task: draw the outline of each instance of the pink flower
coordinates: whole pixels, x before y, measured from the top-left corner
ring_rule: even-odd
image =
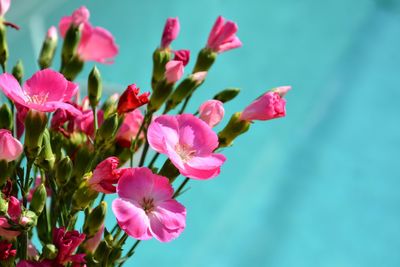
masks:
[[[185,176],[196,179],[209,179],[217,176],[220,172],[220,167],[226,161],[225,155],[212,153],[218,146],[218,137],[206,123],[198,118],[190,114],[183,114],[174,116],[168,115],[163,115],[157,118],[150,124],[147,135],[150,146],[159,153],[167,155],[171,161],[184,177]]]
[[[29,109],[32,109],[44,112],[53,112],[59,108],[67,110],[79,116],[80,111],[66,102],[70,100],[72,96],[76,94],[78,89],[78,85],[65,79],[63,75],[50,69],[46,69],[37,72],[21,87],[18,82],[11,74],[7,73],[0,75],[0,86],[5,95],[15,102]]]
[[[15,224],[19,224],[21,219],[21,212],[22,214],[21,204],[19,200],[13,196],[11,196],[9,200],[8,205],[7,213],[10,218]],[[6,217],[0,217],[0,236],[8,240],[10,240],[16,237],[21,233],[17,230],[13,230]]]
[[[174,51],[174,60],[181,61],[185,67],[188,63],[190,59],[190,50],[176,50],[178,51]]]
[[[109,157],[98,164],[94,171],[92,176],[88,182],[91,189],[95,191],[100,192],[107,194],[116,193],[116,187],[114,186],[118,181],[121,175],[121,170],[117,168],[120,160],[116,157]]]
[[[11,1],[12,0],[0,0],[0,16],[2,17],[6,14],[10,7]]]
[[[53,234],[53,244],[58,248],[58,254],[55,262],[59,264],[64,264],[69,262],[76,263],[84,263],[85,259],[84,258],[85,254],[73,254],[78,247],[85,239],[85,234],[80,234],[77,230],[68,231],[63,227],[60,228],[55,228]]]
[[[140,95],[139,96],[140,88],[136,87],[136,84],[132,84],[127,87],[127,88],[121,96],[119,100],[117,110],[119,114],[130,112],[143,105],[149,102],[149,97],[150,93],[148,92],[147,92]]]
[[[186,209],[180,203],[173,199],[173,189],[167,178],[153,173],[150,169],[144,167],[142,168],[134,168],[126,169],[119,180],[117,188],[118,198],[113,201],[112,206],[113,211],[121,228],[129,235],[140,240],[146,240],[154,237],[162,242],[168,242],[179,236],[184,229],[186,224]]]
[[[221,101],[217,100],[208,100],[201,105],[199,109],[199,117],[204,121],[211,127],[213,127],[219,123],[222,119],[224,116],[224,109],[223,104]]]
[[[242,120],[252,121],[253,120],[268,120],[286,116],[285,104],[286,106],[286,100],[282,98],[291,87],[279,87],[271,91],[266,92],[265,94],[258,98],[254,101],[242,112],[241,117]]]
[[[120,146],[129,148],[131,145],[132,140],[135,138],[138,132],[143,121],[144,117],[142,113],[139,109],[137,109],[129,113],[127,113],[122,124],[117,133],[116,138],[117,141]],[[139,138],[143,138],[144,137],[143,132]]]
[[[99,27],[94,27],[90,24],[88,20],[90,14],[86,7],[83,6],[73,12],[72,16],[66,16],[61,19],[59,24],[59,28],[62,36],[65,37],[67,31],[71,24],[77,25],[81,25],[82,29],[82,36],[80,42],[78,46],[78,54],[80,58],[84,61],[95,61],[101,63],[113,63],[115,57],[118,53],[118,47],[115,42],[114,38],[110,32],[103,28]]]
[[[91,110],[84,110],[81,115],[74,118],[74,124],[75,128],[77,131],[82,132],[88,135],[93,137],[95,133],[93,111]],[[103,123],[104,119],[104,114],[103,110],[98,110],[97,112],[98,124],[99,126]]]
[[[180,30],[180,25],[179,20],[176,16],[176,18],[168,18],[166,22],[162,36],[161,45],[162,48],[168,48],[172,42],[173,41],[177,38],[178,35]]]
[[[5,240],[4,241],[0,241],[0,261],[5,261],[12,257],[15,257],[16,255],[16,249],[14,249],[12,248],[12,244]]]
[[[219,53],[243,46],[236,34],[238,29],[237,24],[231,21],[227,21],[221,16],[219,16],[216,21],[211,31],[208,39],[207,46],[209,48],[215,52]]]
[[[83,245],[83,246],[87,252],[88,251],[92,253],[94,252],[100,243],[102,239],[104,230],[104,223],[100,228],[98,232],[92,237],[86,240]]]
[[[14,138],[9,130],[1,129],[0,130],[0,160],[4,160],[8,162],[13,161],[20,157],[23,151],[23,147],[21,143],[16,139]]]
[[[184,66],[182,61],[172,60],[168,62],[165,67],[166,68],[165,75],[166,79],[168,83],[174,83],[179,80],[182,76],[184,71]]]
[[[51,40],[56,41],[58,38],[57,28],[54,26],[52,26],[48,29],[46,37]]]
[[[30,261],[24,260],[22,260],[17,263],[16,267],[53,267],[55,266],[60,267],[56,265],[53,265],[53,262],[49,260],[45,260],[40,262]]]

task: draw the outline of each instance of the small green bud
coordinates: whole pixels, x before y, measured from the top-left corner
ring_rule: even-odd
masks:
[[[64,64],[61,69],[61,72],[65,77],[67,79],[70,81],[73,81],[82,70],[84,66],[84,61],[82,60],[77,56],[76,56],[72,58],[71,59],[71,60]]]
[[[241,112],[236,112],[236,113],[232,115],[231,119],[222,131],[218,133],[219,141],[219,147],[225,147],[230,146],[235,138],[240,135],[246,132],[250,127],[250,122],[244,120],[240,120]]]
[[[115,112],[114,114],[110,115],[103,123],[99,129],[98,133],[100,137],[104,140],[108,140],[112,139],[115,135],[117,131],[118,127],[118,116]]]
[[[4,73],[6,70],[6,65],[9,54],[8,49],[7,38],[6,27],[2,22],[0,25],[0,64]]]
[[[94,66],[88,77],[88,95],[90,106],[93,108],[97,107],[102,95],[102,82],[100,73],[96,66]]]
[[[77,211],[86,209],[93,200],[95,200],[99,193],[95,191],[90,189],[87,184],[87,181],[83,181],[79,187],[74,193],[72,197],[72,207],[73,211]],[[86,179],[88,178],[87,176]]]
[[[193,70],[193,73],[205,71],[208,71],[216,60],[218,54],[207,48],[204,48],[199,52],[195,66]]]
[[[42,146],[43,138],[44,133],[47,122],[47,117],[45,113],[33,110],[29,110],[29,111],[25,120],[25,149],[28,159],[35,159],[39,154]]]
[[[34,227],[37,223],[37,216],[35,212],[28,210],[24,211],[23,210],[20,221],[20,225],[28,229]]]
[[[52,150],[50,132],[46,128],[43,134],[43,139],[42,148],[39,156],[36,162],[37,165],[48,171],[53,169],[55,161],[55,157]]]
[[[107,243],[105,240],[102,240],[96,250],[94,254],[94,257],[95,261],[101,263],[108,259],[110,253],[112,249],[112,245]]]
[[[53,25],[48,31],[45,39],[43,43],[41,51],[39,56],[38,63],[41,69],[49,68],[52,64],[52,63],[55,53],[57,46],[58,38],[56,29]]]
[[[173,89],[173,83],[169,83],[164,79],[157,83],[157,85],[154,89],[149,102],[148,105],[148,110],[153,113],[158,110],[161,106],[167,99],[171,93]]]
[[[158,48],[154,51],[153,56],[153,67],[152,82],[152,86],[153,90],[155,89],[158,82],[164,78],[165,69],[165,65],[170,61],[172,55],[170,51],[167,49]]]
[[[83,232],[89,236],[90,237],[95,235],[100,229],[104,223],[105,218],[107,210],[107,204],[104,200],[98,206],[91,211],[89,215],[86,219],[83,229]]]
[[[63,45],[62,50],[62,64],[63,66],[70,62],[72,58],[76,56],[77,52],[78,45],[80,41],[81,37],[81,28],[76,26],[72,24],[71,25],[67,31],[65,36]]]
[[[240,89],[238,88],[229,88],[220,92],[213,97],[213,99],[221,101],[223,103],[225,103],[233,99],[240,93]]]
[[[40,184],[36,189],[33,194],[31,203],[30,204],[30,210],[34,212],[39,216],[42,212],[44,208],[46,203],[47,195],[46,189],[44,184]]]
[[[23,64],[21,60],[18,60],[16,64],[13,68],[12,71],[12,75],[16,78],[21,85],[22,83],[22,82],[24,74],[24,68]]]
[[[113,113],[115,113],[117,110],[117,106],[119,98],[119,94],[116,93],[108,97],[104,103],[101,108],[104,112],[104,118],[106,118]]]
[[[66,156],[56,165],[55,170],[56,181],[58,186],[62,186],[66,184],[69,180],[71,177],[73,169],[73,164],[69,157],[67,156]]]
[[[12,130],[13,124],[13,114],[11,110],[7,104],[3,104],[0,109],[0,129],[5,129]]]
[[[43,258],[47,259],[52,260],[56,258],[58,254],[58,250],[56,246],[52,244],[46,244],[43,248],[42,252]]]
[[[3,195],[0,191],[0,216],[2,216],[6,214],[8,209],[8,205],[7,201],[3,198]]]

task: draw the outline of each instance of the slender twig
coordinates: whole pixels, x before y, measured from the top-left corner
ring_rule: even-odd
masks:
[[[92,107],[93,116],[94,120],[94,133],[96,133],[98,129],[98,118],[97,114],[96,107]]]
[[[187,97],[186,98],[182,107],[178,114],[182,114],[185,110],[192,96],[192,94],[191,94]]]
[[[179,196],[181,192],[189,181],[190,179],[186,177],[184,181],[183,181],[175,192],[173,196],[173,198],[175,198]]]
[[[128,258],[134,254],[136,247],[140,244],[141,240],[136,240],[136,242],[134,244],[127,253],[126,256]],[[123,266],[123,265],[125,262],[126,261],[122,262],[119,265],[119,267]]]
[[[160,153],[157,152],[153,157],[151,161],[150,162],[148,167],[151,169],[156,161],[160,154]]]

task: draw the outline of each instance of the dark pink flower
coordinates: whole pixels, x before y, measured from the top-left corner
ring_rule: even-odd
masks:
[[[19,200],[13,196],[9,197],[7,213],[9,217],[15,224],[19,224],[21,220],[22,222],[21,213],[22,213],[21,204]],[[4,217],[0,217],[0,236],[8,240],[12,239],[17,236],[21,234],[20,233],[19,231],[13,229],[12,225],[9,224],[8,219]]]
[[[162,242],[168,242],[179,236],[186,226],[186,208],[173,198],[173,189],[167,178],[153,173],[149,168],[131,168],[124,171],[117,185],[118,198],[113,201],[112,205],[112,209],[122,230],[123,230],[129,235],[140,240],[145,240],[154,237]]]
[[[65,79],[63,75],[51,69],[46,69],[37,72],[21,87],[16,79],[11,74],[7,73],[0,75],[0,87],[4,94],[16,103],[29,109],[32,109],[44,112],[55,112],[58,108],[67,110],[79,116],[80,111],[66,102],[70,100],[72,96],[76,94],[78,89],[78,85]]]
[[[94,27],[88,22],[90,13],[86,7],[82,6],[73,12],[72,16],[66,16],[61,19],[59,24],[59,28],[62,36],[64,37],[67,31],[71,24],[75,24],[77,26],[81,25],[82,29],[82,36],[80,42],[78,46],[78,54],[80,58],[84,61],[95,61],[101,63],[113,63],[115,57],[118,53],[118,47],[115,42],[114,38],[110,32],[103,28],[99,27]]]
[[[19,140],[14,138],[9,130],[1,129],[0,130],[0,160],[4,160],[8,162],[13,161],[20,157],[23,151],[23,147]]]
[[[107,194],[116,193],[116,187],[114,186],[118,181],[121,175],[121,170],[117,168],[119,164],[119,159],[116,157],[109,157],[98,164],[96,168],[94,169],[92,177],[88,181],[90,188],[95,191],[100,192]]]
[[[116,138],[116,142],[123,147],[125,147],[129,148],[131,145],[132,141],[136,136],[138,132],[143,121],[144,117],[140,109],[137,109],[133,111],[126,114],[123,122],[117,133]],[[139,138],[143,138],[144,137],[144,133],[142,133],[139,137]]]
[[[258,98],[254,101],[247,107],[243,111],[240,118],[243,120],[251,121],[256,120],[268,120],[286,116],[286,111],[285,107],[286,105],[286,101],[283,97],[290,88],[291,87],[279,87],[270,91],[266,92],[265,94]]]
[[[216,21],[209,35],[207,46],[209,48],[215,52],[219,53],[243,46],[240,40],[236,35],[238,28],[237,24],[231,21],[226,21],[226,19],[221,16],[219,16]]]
[[[174,51],[174,60],[181,61],[185,67],[188,63],[190,59],[190,50],[176,50],[178,51]]]
[[[162,36],[161,45],[162,48],[168,48],[172,42],[173,41],[177,38],[178,35],[180,30],[180,25],[179,20],[176,16],[176,18],[168,18],[166,22]]]
[[[70,263],[68,262],[77,263],[85,263],[85,254],[75,254],[75,252],[78,247],[85,239],[85,234],[80,234],[77,230],[68,231],[63,227],[60,228],[55,228],[53,232],[53,244],[58,248],[58,254],[55,260],[56,263],[61,264]]]
[[[0,242],[0,261],[5,261],[12,257],[15,257],[16,255],[16,249],[14,249],[12,248],[12,244],[5,240],[1,241]]]
[[[223,104],[221,101],[217,100],[208,100],[201,105],[199,109],[199,117],[204,121],[211,127],[213,127],[216,125],[223,119],[225,111],[224,110]]]
[[[130,112],[143,105],[144,105],[149,102],[149,97],[150,93],[148,92],[147,92],[140,95],[139,96],[140,88],[136,87],[136,84],[131,84],[133,85],[129,85],[122,95],[120,97],[118,104],[117,110],[119,114]]]
[[[180,172],[184,176],[201,180],[213,178],[219,175],[221,166],[226,160],[225,155],[214,153],[214,151],[218,146],[218,138],[207,123],[196,117],[191,114],[173,115],[162,115],[155,119],[149,126],[147,136],[149,144],[153,149],[162,154],[166,154],[174,165]]]

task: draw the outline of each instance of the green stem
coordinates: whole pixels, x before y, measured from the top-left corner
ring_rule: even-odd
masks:
[[[191,94],[187,97],[186,97],[185,101],[181,109],[178,114],[182,114],[185,110],[192,96],[192,94]]]
[[[136,240],[136,242],[134,244],[127,253],[126,256],[128,258],[132,256],[133,255],[136,248],[139,244],[140,244],[141,240]],[[123,262],[119,264],[119,267],[120,267],[126,262]]]
[[[149,148],[149,144],[146,140],[143,150],[142,154],[140,159],[139,166],[140,167],[144,165],[145,159]],[[144,130],[145,135],[147,135],[147,127],[146,125],[150,122],[151,122],[152,117],[153,113],[152,112],[148,112],[145,117],[144,122],[145,125]]]
[[[185,178],[185,180],[183,181],[175,192],[173,196],[173,198],[177,198],[186,185],[189,181],[190,180],[189,178]]]
[[[149,168],[151,169],[156,161],[160,154],[160,153],[157,152],[153,157],[150,163],[149,164]]]
[[[98,129],[98,118],[96,110],[96,107],[92,107],[93,114],[94,120],[94,132],[96,133]]]

